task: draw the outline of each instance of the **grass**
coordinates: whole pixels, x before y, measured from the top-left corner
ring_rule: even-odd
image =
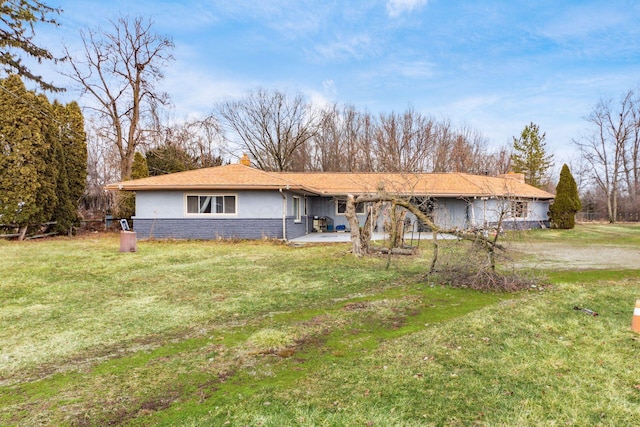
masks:
[[[514,232],[509,235],[509,240],[517,242],[522,241],[532,241],[550,243],[563,243],[575,245],[593,245],[610,244],[636,246],[640,245],[640,225],[634,224],[626,224],[590,223],[588,224],[578,224],[578,226],[570,230],[540,229]]]
[[[186,425],[279,426],[496,425],[632,425],[640,414],[640,370],[636,363],[640,350],[640,338],[629,330],[633,304],[639,293],[638,270],[546,271],[554,287],[520,294],[492,294],[425,284],[421,277],[430,256],[396,259],[386,271],[386,258],[353,259],[342,245],[295,248],[271,242],[138,242],[138,253],[119,254],[115,235],[21,243],[0,242],[2,304],[0,308],[0,425]],[[574,233],[550,229],[543,233],[521,233],[510,238],[536,242],[590,245],[602,243],[601,231],[610,244],[632,245],[640,235],[640,227],[627,226],[627,233],[601,226],[580,226]],[[572,309],[576,304],[599,312],[596,318]]]

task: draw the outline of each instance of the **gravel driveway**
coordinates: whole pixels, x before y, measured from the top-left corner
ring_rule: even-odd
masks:
[[[517,253],[525,255],[516,264],[532,267],[538,266],[544,268],[575,270],[586,269],[640,269],[640,247],[607,245],[580,247],[555,243],[551,244],[541,243],[513,243],[509,246]]]

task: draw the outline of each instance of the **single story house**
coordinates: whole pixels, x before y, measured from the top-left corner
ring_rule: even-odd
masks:
[[[262,171],[248,165],[245,157],[240,163],[164,175],[110,184],[105,189],[131,191],[136,193],[133,226],[139,238],[209,239],[224,238],[258,239],[265,238],[289,240],[312,232],[348,231],[349,226],[345,215],[346,195],[376,194],[381,186],[389,193],[408,197],[440,227],[465,229],[493,227],[502,215],[504,228],[528,229],[549,226],[548,209],[554,195],[526,184],[522,174],[509,174],[496,177],[461,173],[331,173],[321,172],[303,173]],[[376,228],[382,232],[389,217],[389,206],[382,209]],[[365,224],[368,206],[360,205],[357,210],[360,223]],[[408,215],[407,226],[420,227],[412,217]]]

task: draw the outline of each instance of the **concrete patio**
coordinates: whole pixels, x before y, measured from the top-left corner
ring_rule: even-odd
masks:
[[[292,243],[331,243],[350,242],[350,232],[314,232],[288,241]],[[405,243],[412,245],[417,245],[419,241],[430,240],[434,237],[431,232],[413,233],[410,232],[405,234]],[[372,235],[372,241],[380,241],[384,240],[388,237],[388,233],[374,232]],[[440,239],[455,239],[455,236],[442,234],[437,237]]]

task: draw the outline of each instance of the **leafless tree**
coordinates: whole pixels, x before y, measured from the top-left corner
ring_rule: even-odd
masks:
[[[374,134],[374,139],[378,160],[379,170],[392,172],[409,171],[425,171],[425,162],[434,144],[434,125],[433,120],[426,118],[412,109],[407,109],[402,115],[394,113],[380,115],[378,125]]]
[[[430,143],[426,144],[423,153],[423,171],[430,172],[455,172],[494,175],[508,171],[509,167],[509,154],[507,149],[503,148],[494,153],[489,151],[486,140],[481,133],[467,126],[456,128],[448,119],[438,122],[434,122],[428,132]]]
[[[438,252],[438,234],[446,233],[455,235],[460,239],[478,242],[484,249],[488,256],[490,268],[495,271],[495,250],[504,248],[497,242],[498,236],[497,232],[493,235],[485,234],[481,231],[471,230],[463,230],[455,228],[444,228],[439,226],[427,215],[407,197],[403,197],[393,193],[388,193],[381,188],[377,194],[355,196],[351,195],[347,195],[346,206],[346,216],[350,224],[352,245],[352,253],[357,256],[362,256],[367,254],[360,235],[361,231],[356,214],[356,205],[360,203],[390,203],[394,208],[399,207],[413,214],[429,228],[433,231],[434,258],[432,261],[430,271],[434,269],[437,260]]]
[[[100,127],[94,121],[88,120],[85,124],[87,135],[87,181],[84,195],[80,204],[83,215],[90,216],[101,216],[109,210],[113,202],[113,194],[104,191],[104,186],[119,179],[119,162],[117,153],[113,145],[101,134]]]
[[[437,121],[410,108],[401,113],[381,113],[375,116],[367,112],[361,112],[351,105],[340,106],[335,104],[320,110],[314,110],[299,96],[292,100],[282,93],[257,90],[239,101],[223,103],[218,109],[222,121],[237,137],[243,148],[251,154],[258,167],[268,170],[278,170],[350,172],[461,172],[495,175],[508,172],[510,153],[505,147],[494,153],[488,150],[486,139],[478,132],[466,126],[457,129],[449,120]]]
[[[502,146],[497,151],[486,154],[482,157],[477,173],[495,176],[508,173],[511,168],[511,152],[508,147]]]
[[[355,207],[361,203],[372,203],[376,210],[384,203],[394,209],[398,208],[405,214],[409,212],[428,227],[432,232],[432,258],[425,276],[439,275],[439,279],[454,286],[470,287],[475,289],[512,291],[529,288],[536,280],[514,272],[504,273],[497,270],[497,259],[508,254],[507,247],[498,241],[504,220],[512,214],[514,200],[508,195],[502,196],[497,202],[495,208],[495,226],[490,229],[462,229],[455,227],[438,226],[434,220],[415,202],[416,198],[391,191],[386,191],[382,182],[376,193],[358,195],[347,195],[346,206],[346,217],[349,222],[353,254],[358,257],[371,253],[367,234],[368,226],[360,227]],[[448,240],[447,247],[466,243],[467,251],[453,250],[440,251],[441,242],[439,237],[444,234],[454,235],[458,239]],[[413,252],[404,247],[394,252],[391,242],[388,249],[382,249],[383,253],[392,253],[407,254]],[[392,235],[398,230],[391,229]],[[412,179],[407,175],[407,182]]]
[[[622,155],[624,176],[625,180],[631,207],[637,213],[640,207],[639,201],[640,197],[640,100],[635,93],[631,101],[629,118],[630,122],[629,124],[630,130],[627,142],[624,146]]]
[[[579,148],[584,158],[591,167],[592,177],[599,189],[605,194],[609,222],[616,222],[618,211],[618,201],[626,165],[630,162],[625,162],[625,154],[629,152],[628,145],[630,140],[633,141],[635,133],[634,128],[638,126],[634,121],[634,107],[635,103],[633,91],[629,91],[622,98],[618,106],[614,105],[612,100],[601,100],[586,119],[592,126],[591,133],[580,141],[574,141]]]
[[[188,157],[193,168],[201,168],[222,165],[225,157],[228,157],[228,151],[220,125],[215,116],[211,115],[201,119],[197,119],[169,124],[170,119],[157,119],[155,133],[158,137],[147,147],[147,151],[162,148],[173,147]],[[170,153],[171,149],[165,152]]]
[[[451,164],[450,161],[450,154],[453,149],[453,141],[456,139],[457,133],[449,119],[438,123],[436,131],[437,135],[437,140],[432,152],[429,171],[432,172],[449,172]]]
[[[237,137],[241,147],[249,153],[258,167],[264,170],[289,171],[294,169],[293,159],[296,152],[303,146],[307,144],[316,133],[319,113],[299,94],[292,98],[283,92],[259,89],[251,92],[240,100],[223,102],[218,108],[223,124]]]
[[[310,169],[328,172],[337,172],[345,170],[345,163],[348,163],[349,153],[345,153],[345,146],[348,146],[348,137],[343,119],[342,111],[335,103],[322,111],[318,124],[318,128],[312,139],[312,144],[313,160]]]
[[[197,159],[200,167],[209,167],[218,165],[222,163],[226,155],[229,151],[219,122],[214,116],[210,115],[200,120],[192,121],[190,126],[193,130],[191,134],[195,137],[192,141],[191,148],[194,155]]]
[[[101,131],[105,138],[116,147],[119,158],[120,179],[130,179],[135,149],[146,140],[144,123],[150,119],[155,109],[168,102],[168,96],[157,89],[157,84],[163,77],[162,69],[172,59],[171,51],[174,46],[170,39],[153,32],[152,23],[141,18],[130,19],[125,16],[112,23],[111,31],[91,30],[80,32],[83,45],[82,57],[74,57],[67,47],[66,49],[72,68],[68,76],[80,85],[84,93],[89,95],[95,103],[87,107],[98,116],[103,124]]]
[[[500,167],[500,163],[493,163],[500,158],[500,152],[493,154],[488,151],[486,140],[481,133],[467,126],[464,126],[458,130],[453,143],[449,162],[451,172],[460,172],[476,174],[488,174],[491,172],[495,175],[503,172],[496,169]]]

